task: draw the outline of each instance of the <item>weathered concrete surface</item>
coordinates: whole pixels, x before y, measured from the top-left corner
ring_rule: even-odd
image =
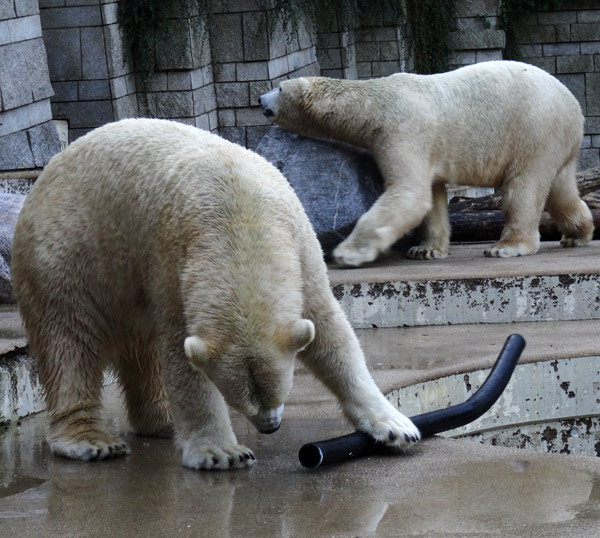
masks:
[[[52,538],[66,536],[102,537],[107,536],[198,536],[241,537],[289,536],[296,538],[323,536],[395,537],[400,536],[456,537],[465,535],[540,538],[597,538],[600,521],[600,462],[598,458],[537,454],[529,451],[486,446],[471,441],[434,438],[422,442],[405,455],[372,457],[314,471],[302,470],[296,455],[301,444],[351,431],[341,418],[333,397],[300,368],[280,431],[267,437],[256,433],[246,420],[236,415],[233,424],[240,440],[254,449],[259,463],[248,471],[220,473],[190,471],[179,466],[179,456],[171,441],[125,435],[133,453],[126,458],[97,463],[81,463],[52,457],[42,440],[45,429],[44,414],[21,421],[21,426],[11,425],[0,437],[0,520],[3,535]],[[449,327],[390,329],[360,332],[374,375],[383,388],[382,380],[404,385],[423,375],[460,370],[460,363],[481,367],[494,361],[505,335],[496,325],[463,328]],[[533,360],[537,353],[550,357],[573,331],[572,324],[563,324],[561,333],[553,323],[520,323],[528,341],[524,361]],[[106,400],[108,428],[123,433],[128,429],[118,395],[109,389]],[[588,333],[593,346],[599,342],[590,324],[567,344]]]
[[[22,351],[26,346],[26,342],[25,331],[16,305],[0,305],[0,357],[9,354],[13,354],[17,351]]]
[[[444,436],[472,436],[490,443],[521,448],[525,447],[542,451],[595,456],[600,456],[600,405],[600,356],[559,359],[519,364],[505,390],[491,409],[478,419],[463,427],[444,432]],[[436,407],[443,408],[464,402],[479,389],[491,371],[485,369],[434,379],[392,391],[387,398],[404,413],[410,416],[421,414]]]
[[[23,195],[0,193],[0,304],[14,303],[15,299],[12,290],[10,263],[11,263],[11,248],[14,231],[18,216],[24,202],[25,196]]]
[[[0,424],[12,422],[31,414],[39,412],[45,409],[42,391],[38,378],[34,359],[27,354],[25,334],[17,309],[16,305],[0,306]]]
[[[359,269],[331,268],[329,273],[334,292],[355,328],[484,323],[501,323],[526,321],[600,319],[600,273],[597,262],[600,251],[600,242],[596,241],[583,248],[564,249],[556,243],[543,243],[538,254],[534,256],[503,259],[482,257],[484,244],[451,245],[451,256],[444,260],[425,261],[404,259],[400,254],[392,254],[384,261]]]

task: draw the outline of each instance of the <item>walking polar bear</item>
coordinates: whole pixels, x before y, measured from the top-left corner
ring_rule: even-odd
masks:
[[[505,223],[500,240],[485,251],[486,256],[507,257],[534,254],[539,248],[539,222],[545,206],[563,233],[561,244],[566,247],[585,245],[593,236],[593,222],[590,211],[578,195],[575,174],[583,132],[583,117],[577,99],[555,78],[533,66],[518,62],[498,61],[473,65],[446,73],[426,76],[401,73],[378,79],[355,81],[312,77],[289,80],[262,96],[260,101],[264,114],[285,129],[307,136],[339,139],[371,150],[384,177],[385,191],[368,212],[362,215],[349,237],[334,250],[333,255],[338,263],[355,266],[372,261],[396,241],[423,221],[423,238],[421,244],[408,250],[409,257],[422,259],[447,257],[450,235],[446,183],[497,188],[502,192]]]
[[[182,449],[183,466],[204,469],[245,468],[256,461],[252,450],[237,443],[225,403],[241,412],[264,434],[278,429],[285,400],[291,388],[296,354],[337,397],[346,416],[359,429],[391,447],[400,448],[420,437],[414,425],[385,399],[370,376],[359,343],[331,291],[319,244],[299,201],[280,172],[260,156],[209,133],[171,121],[137,119],[106,125],[84,136],[50,161],[24,203],[14,234],[12,266],[14,285],[32,352],[36,358],[48,408],[50,446],[55,454],[82,460],[104,459],[128,453],[125,443],[102,428],[99,416],[104,367],[114,367],[123,387],[130,421],[137,433],[169,437],[173,429],[177,445]]]

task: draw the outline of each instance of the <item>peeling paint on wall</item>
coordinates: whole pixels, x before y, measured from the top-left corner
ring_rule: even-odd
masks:
[[[499,323],[537,321],[561,321],[591,319],[600,319],[600,275],[569,275],[477,279],[465,279],[413,282],[364,283],[334,286],[333,290],[354,328],[391,327],[483,323]]]
[[[568,454],[600,455],[600,357],[594,356],[540,362],[518,365],[505,391],[491,409],[481,417],[467,426],[440,434],[449,437],[470,437],[485,443]],[[481,386],[489,374],[489,370],[480,370],[437,379],[395,390],[387,395],[388,400],[407,416],[413,416],[464,402]]]

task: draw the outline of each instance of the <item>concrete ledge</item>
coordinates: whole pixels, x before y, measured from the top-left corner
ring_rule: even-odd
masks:
[[[39,412],[45,409],[45,405],[41,386],[39,382],[35,366],[35,360],[23,353],[15,356],[0,358],[0,425],[14,421],[31,414]]]
[[[518,365],[507,387],[496,403],[478,419],[466,426],[442,433],[446,437],[456,437],[469,436],[483,442],[542,451],[594,456],[600,455],[600,445],[597,441],[598,424],[600,413],[597,402],[600,397],[600,386],[596,381],[600,373],[600,357],[592,356],[533,362]],[[439,378],[393,391],[388,395],[388,399],[406,415],[413,416],[462,403],[472,396],[484,382],[491,370],[487,369]]]
[[[16,306],[0,306],[0,424],[9,423],[31,414],[41,411],[45,408],[41,386],[38,380],[34,359],[27,355],[25,333]]]
[[[405,259],[395,253],[383,263],[358,269],[330,268],[329,273],[334,292],[354,328],[394,327],[456,324],[591,319],[600,319],[600,275],[596,261],[600,252],[600,242],[593,242],[590,246],[574,249],[563,249],[556,243],[543,243],[539,253],[534,256],[506,259],[486,258],[482,256],[485,244],[451,245],[450,256],[444,260],[418,261]]]

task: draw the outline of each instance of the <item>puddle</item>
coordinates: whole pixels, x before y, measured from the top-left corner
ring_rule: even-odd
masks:
[[[10,482],[5,486],[0,487],[0,498],[4,498],[22,493],[30,489],[36,488],[45,483],[47,480],[26,476],[21,476]]]
[[[577,518],[592,518],[597,520],[600,516],[600,477],[559,465],[554,461],[515,461],[462,464],[456,473],[418,488],[411,500],[396,504],[390,504],[377,527],[377,533],[383,536],[392,536],[395,529],[407,534],[426,536],[430,533],[482,533],[508,536],[516,521],[519,527],[550,525],[571,521]]]

